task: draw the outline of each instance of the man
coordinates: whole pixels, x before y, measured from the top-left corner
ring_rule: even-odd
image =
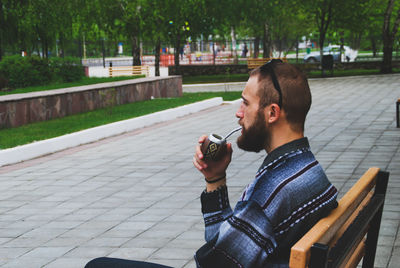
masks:
[[[199,267],[288,267],[291,246],[300,238],[321,218],[325,216],[336,206],[337,190],[328,180],[323,170],[312,154],[307,140],[304,136],[304,123],[311,104],[311,95],[307,80],[296,67],[278,60],[274,60],[250,72],[250,77],[242,94],[243,101],[236,115],[242,128],[242,133],[237,141],[238,147],[244,150],[256,152],[263,150],[267,151],[267,156],[256,174],[255,179],[248,185],[234,210],[230,209],[226,183],[226,170],[231,160],[232,152],[231,144],[227,144],[227,152],[220,161],[204,161],[201,146],[207,136],[200,137],[193,161],[195,167],[204,175],[206,182],[206,189],[201,196],[202,210],[205,223],[205,236],[207,243],[196,252],[195,259]]]
[[[264,149],[268,154],[257,173],[253,182],[248,185],[234,210],[230,209],[226,183],[226,170],[231,161],[232,151],[231,144],[227,144],[226,154],[218,161],[204,161],[200,145],[205,141],[206,135],[200,138],[193,161],[194,165],[205,177],[207,189],[201,194],[202,210],[206,227],[205,236],[207,243],[196,252],[195,257],[198,267],[212,268],[247,267],[287,267],[291,246],[313,226],[318,220],[326,215],[337,206],[336,198],[337,190],[331,184],[310,150],[308,142],[304,135],[304,122],[311,104],[311,94],[306,78],[292,65],[275,60],[251,72],[250,77],[242,94],[243,101],[236,115],[242,128],[242,133],[237,142],[241,149],[258,152]],[[109,258],[97,258],[88,263],[86,268],[131,268],[136,267],[169,268],[156,264]]]

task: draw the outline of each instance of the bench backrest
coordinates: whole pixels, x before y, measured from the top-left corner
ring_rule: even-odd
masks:
[[[356,267],[363,256],[363,267],[373,267],[374,263],[376,248],[388,179],[389,173],[382,171],[378,168],[370,168],[341,199],[337,208],[332,211],[328,216],[322,219],[299,240],[291,249],[290,261],[289,266],[293,268],[312,267]]]
[[[139,65],[137,66],[119,66],[109,67],[109,75],[110,77],[122,75],[130,76],[135,75],[145,75],[147,78],[149,75],[149,66],[145,65]]]

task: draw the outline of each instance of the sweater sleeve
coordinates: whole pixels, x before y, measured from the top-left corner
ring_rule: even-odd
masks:
[[[233,212],[230,208],[227,199],[227,190],[224,188],[214,192],[202,195],[202,206],[206,227],[206,239],[207,243],[197,251],[195,257],[198,267],[262,267],[269,255],[272,254],[277,245],[274,237],[274,233],[269,220],[266,216],[262,209],[256,202],[250,201],[242,201],[237,204]]]
[[[228,191],[226,186],[222,186],[217,190],[212,192],[208,192],[204,191],[201,196],[202,211],[205,225],[205,239],[208,243],[219,231],[220,226],[222,222],[223,222],[232,215],[232,210],[229,203]]]

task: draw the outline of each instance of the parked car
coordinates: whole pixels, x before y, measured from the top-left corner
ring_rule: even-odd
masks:
[[[340,46],[338,45],[330,45],[328,46],[323,48],[323,55],[333,55],[333,58],[335,62],[339,62],[340,52]],[[344,46],[344,51],[342,51],[342,61],[351,62],[355,60],[358,52],[354,50],[347,46]],[[309,53],[304,56],[304,62],[309,63],[313,63],[320,62],[320,51],[314,51],[310,53]]]

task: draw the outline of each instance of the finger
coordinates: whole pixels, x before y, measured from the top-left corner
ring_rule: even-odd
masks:
[[[199,137],[198,141],[199,143],[203,143],[207,138],[207,136],[205,135],[203,135]]]
[[[196,149],[196,154],[195,152],[194,157],[199,164],[200,165],[204,168],[207,168],[207,165],[203,158],[204,158],[204,156],[201,152],[201,150],[197,151]]]
[[[194,166],[196,167],[194,168],[198,168],[196,169],[201,170],[201,167],[198,163],[195,156],[194,158],[193,156],[193,161],[192,161]]]
[[[197,145],[196,147],[195,154],[198,158],[199,159],[203,159],[203,157],[204,157],[202,152],[201,149],[201,145]]]
[[[197,159],[195,155],[193,158],[193,163],[196,168],[200,171],[205,169],[207,168],[207,164],[201,160]]]
[[[227,143],[227,149],[228,153],[232,154],[231,153],[233,152],[232,145],[231,143]]]

